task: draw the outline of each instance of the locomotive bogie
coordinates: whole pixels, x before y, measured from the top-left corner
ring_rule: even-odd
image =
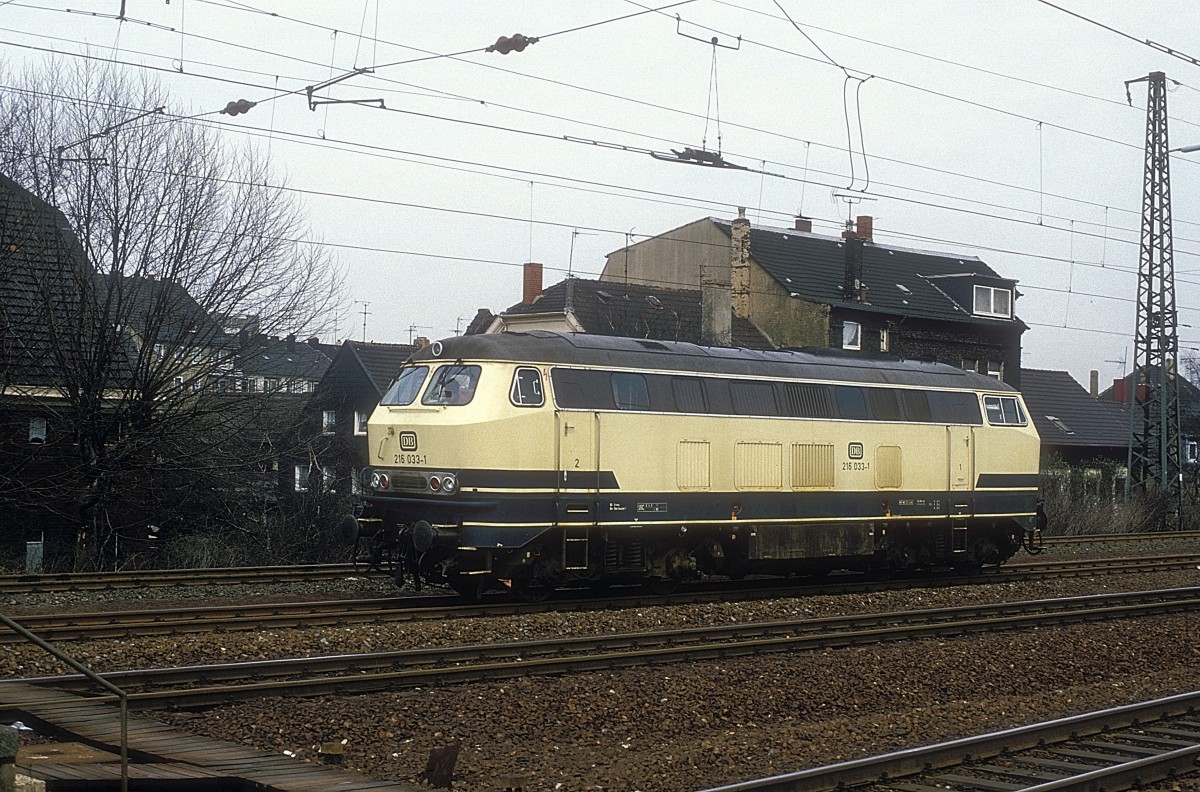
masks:
[[[474,591],[477,584],[545,591],[560,585],[682,580],[706,575],[819,574],[835,569],[970,567],[1003,562],[1036,530],[1038,438],[1016,392],[998,381],[936,364],[835,358],[811,353],[710,350],[690,345],[535,333],[453,338],[415,356],[368,422],[373,466],[362,473],[370,510],[385,526],[375,535],[398,546],[409,573]]]

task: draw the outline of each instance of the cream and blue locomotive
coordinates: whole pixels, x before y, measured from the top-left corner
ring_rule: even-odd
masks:
[[[356,530],[400,551],[401,569],[420,581],[445,583],[466,594],[503,586],[534,596],[560,586],[648,582],[664,585],[704,575],[819,574],[836,568],[901,570],[998,564],[1032,541],[1038,529],[1038,437],[1017,391],[993,378],[935,363],[850,356],[843,353],[709,348],[684,343],[536,331],[456,337],[423,348],[407,362],[368,422],[370,465],[362,474],[368,511]]]

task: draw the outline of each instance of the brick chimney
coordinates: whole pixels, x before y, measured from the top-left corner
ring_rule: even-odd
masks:
[[[853,229],[847,220],[847,229],[842,232],[843,239],[859,239],[865,242],[873,242],[873,216],[861,215],[857,217]]]
[[[710,346],[731,346],[731,262],[736,256],[732,254],[727,258],[721,255],[715,256],[715,261],[704,259],[701,265],[701,343]],[[732,224],[731,239],[736,240],[741,232],[738,220]],[[735,240],[730,247],[736,248]]]
[[[1089,394],[1094,398],[1098,396],[1098,381],[1099,374],[1098,370],[1090,370],[1089,375]]]
[[[750,313],[750,246],[751,224],[745,215],[745,207],[739,207],[738,216],[731,225],[731,300],[733,312],[740,317],[747,318]]]
[[[1121,404],[1127,403],[1128,399],[1128,383],[1125,378],[1113,380],[1112,393],[1112,398],[1114,402]]]
[[[863,248],[864,240],[857,236],[852,235],[845,237],[843,244],[845,257],[844,272],[844,280],[842,290],[843,300],[853,300],[859,302],[865,302],[866,294],[866,287],[862,284],[863,264]]]
[[[801,215],[796,215],[794,221],[794,226],[795,230],[808,233],[812,233],[812,219]]]
[[[523,265],[523,289],[522,304],[530,305],[542,294],[543,264],[534,262],[528,262]]]

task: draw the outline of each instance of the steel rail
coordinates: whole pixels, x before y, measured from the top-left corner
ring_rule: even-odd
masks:
[[[1088,740],[1096,735],[1104,734],[1114,761],[1098,766],[1104,754],[1093,751],[1078,772],[1071,771],[1080,761],[1029,760],[1059,777],[1036,785],[1006,784],[1007,789],[1043,792],[1090,789],[1119,790],[1169,777],[1174,773],[1195,770],[1195,763],[1200,754],[1200,723],[1186,722],[1187,734],[1195,734],[1191,739],[1176,740],[1142,739],[1142,743],[1158,743],[1163,749],[1142,751],[1151,755],[1122,760],[1120,747],[1111,740],[1122,736],[1119,731],[1133,726],[1145,730],[1146,724],[1193,715],[1200,707],[1200,690],[1173,696],[885,754],[711,788],[702,792],[818,792],[851,787],[868,791],[873,784],[892,789],[900,785],[936,787],[950,780],[942,774],[944,770],[1003,756],[1009,761],[1021,761],[1020,753],[1077,740],[1088,746]],[[955,789],[970,790],[970,779],[958,773],[952,777]],[[997,789],[996,781],[978,788]],[[918,777],[928,780],[923,785],[912,779]],[[1133,742],[1139,740],[1136,734],[1126,738]]]
[[[571,638],[281,660],[111,672],[103,676],[128,688],[151,685],[205,685],[163,690],[132,690],[127,694],[131,707],[212,706],[232,700],[277,695],[320,695],[525,677],[530,675],[605,670],[647,664],[718,659],[776,652],[813,650],[927,638],[944,638],[972,633],[1165,614],[1200,610],[1199,587],[987,605],[968,609],[952,608],[678,629],[658,632]],[[62,688],[75,688],[80,679],[73,675],[12,681]],[[215,680],[255,681],[243,684],[211,685]],[[1,699],[5,682],[0,682]]]
[[[256,603],[162,609],[36,614],[18,617],[24,626],[51,640],[124,639],[141,636],[264,629],[305,628],[370,623],[391,623],[536,613],[658,606],[805,595],[854,593],[913,588],[990,583],[1009,583],[1045,577],[1140,572],[1200,565],[1200,554],[1122,559],[1040,561],[1006,567],[988,574],[880,581],[856,579],[843,583],[827,581],[803,584],[773,580],[710,584],[697,590],[669,595],[575,595],[565,592],[556,599],[540,603],[521,603],[502,595],[469,604],[450,596],[377,598],[286,603]],[[0,630],[0,645],[20,640],[17,635]]]
[[[336,564],[153,570],[89,573],[57,573],[4,575],[0,576],[0,595],[13,594],[50,593],[69,591],[93,591],[150,588],[193,587],[200,585],[225,585],[279,583],[290,583],[299,580],[327,580],[355,576],[389,577],[386,572],[369,571],[360,564],[343,563]]]
[[[0,575],[0,594],[49,593],[67,591],[112,590],[140,588],[185,587],[200,585],[231,585],[251,583],[272,583],[293,582],[297,579],[308,580],[328,580],[350,575],[387,577],[388,573],[380,571],[369,571],[361,564],[343,563],[339,564],[173,569],[85,573],[57,573]],[[1107,542],[1131,542],[1161,540],[1200,540],[1200,531],[1181,531],[1119,534],[1095,534],[1042,537],[1042,543],[1050,546],[1091,544]]]

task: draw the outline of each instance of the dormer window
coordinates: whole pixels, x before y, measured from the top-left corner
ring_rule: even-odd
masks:
[[[974,290],[974,315],[1012,318],[1012,289],[975,285]]]

